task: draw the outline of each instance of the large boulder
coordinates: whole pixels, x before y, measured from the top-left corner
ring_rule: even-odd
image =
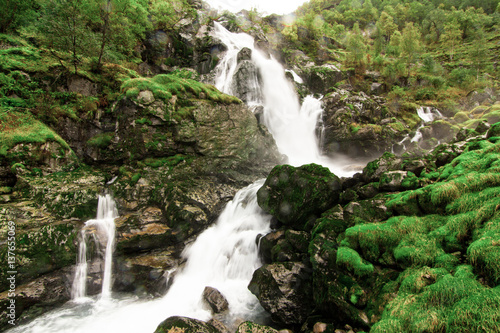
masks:
[[[209,324],[199,320],[190,318],[177,316],[173,316],[168,318],[158,325],[157,330],[156,328],[155,333],[171,333],[175,332],[192,333],[221,333],[215,327]]]
[[[260,72],[256,65],[250,60],[241,60],[238,64],[234,74],[231,89],[233,95],[241,99],[244,103],[261,101],[263,100],[261,88],[262,80]]]
[[[261,189],[259,189],[257,195],[259,206],[265,211],[276,217],[279,221],[293,229],[299,230],[303,230],[308,221],[317,217],[324,211],[338,202],[341,189],[340,179],[326,168],[315,164],[310,164],[299,167],[295,167],[288,165],[281,165],[277,166],[272,170]]]
[[[290,325],[301,324],[309,315],[313,308],[311,282],[311,269],[302,263],[296,262],[287,262],[285,263],[275,263],[264,266],[255,271],[249,285],[249,290],[259,299],[260,303],[271,315],[272,320],[280,324]]]

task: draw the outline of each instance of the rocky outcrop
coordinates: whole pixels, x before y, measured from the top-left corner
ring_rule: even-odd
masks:
[[[313,66],[309,65],[302,68],[303,78],[305,84],[312,93],[324,95],[328,93],[335,85],[337,83],[341,81],[345,78],[341,70],[335,66],[330,64],[326,64],[321,66]]]
[[[369,96],[362,92],[355,93],[344,89],[338,89],[323,98],[324,111],[323,116],[324,135],[323,140],[323,149],[328,154],[342,153],[354,157],[376,157],[386,151],[390,151],[393,143],[408,130],[406,124],[392,117],[389,113],[383,98],[376,96]]]
[[[261,88],[262,84],[262,80],[260,72],[256,65],[251,60],[251,50],[247,48],[243,48],[238,54],[237,60],[238,62],[233,78],[231,89],[233,95],[241,99],[244,103],[262,101],[262,93]]]

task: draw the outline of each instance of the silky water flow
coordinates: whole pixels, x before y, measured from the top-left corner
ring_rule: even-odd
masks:
[[[228,300],[230,310],[224,322],[231,327],[235,320],[258,320],[266,315],[256,298],[247,288],[253,273],[261,264],[256,240],[270,231],[270,216],[264,213],[257,204],[256,193],[265,180],[259,180],[238,192],[232,201],[228,203],[215,224],[202,233],[183,253],[186,260],[185,266],[176,273],[171,286],[165,296],[151,300],[142,300],[134,296],[117,294],[111,294],[111,269],[114,228],[104,226],[100,219],[113,222],[116,215],[98,216],[96,220],[88,221],[83,229],[73,287],[73,300],[56,310],[48,313],[23,326],[13,329],[8,332],[56,333],[65,332],[80,333],[119,332],[124,333],[153,332],[159,323],[170,316],[178,315],[204,320],[211,319],[211,313],[202,301],[202,293],[206,285],[218,289]],[[251,107],[260,106],[264,108],[263,121],[273,136],[281,153],[287,156],[289,164],[297,166],[308,163],[316,163],[324,165],[339,176],[348,176],[353,173],[343,171],[342,165],[321,155],[316,130],[322,111],[321,101],[311,96],[306,97],[301,104],[293,85],[285,76],[285,70],[279,62],[254,48],[254,40],[250,35],[231,33],[215,22],[214,34],[229,48],[216,69],[217,75],[215,84],[221,91],[232,94],[232,81],[238,64],[237,55],[244,46],[252,50],[252,61],[259,71],[261,81],[254,75],[245,83],[253,93],[248,95],[247,104]],[[102,294],[91,297],[85,296],[88,260],[86,247],[90,238],[99,238],[99,229],[107,229],[108,235],[107,242]]]

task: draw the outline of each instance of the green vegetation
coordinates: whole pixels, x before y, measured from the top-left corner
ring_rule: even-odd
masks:
[[[498,331],[500,303],[500,251],[499,247],[500,227],[500,175],[499,170],[500,144],[493,135],[490,140],[479,139],[468,143],[464,152],[447,164],[429,173],[423,173],[418,180],[421,184],[430,184],[421,188],[387,195],[387,208],[394,214],[389,218],[380,222],[367,223],[361,219],[338,236],[339,245],[336,256],[336,263],[352,272],[356,276],[382,278],[381,273],[373,270],[373,266],[388,267],[397,267],[401,272],[396,282],[399,286],[397,296],[387,303],[380,320],[372,328],[372,332],[431,332]],[[372,161],[364,171],[371,174],[377,172],[378,164]],[[391,156],[387,154],[386,159],[390,160]]]
[[[70,149],[68,145],[61,137],[48,127],[30,115],[12,111],[8,111],[4,109],[0,109],[0,156],[5,156],[9,149],[20,143],[44,143],[48,141],[54,141],[60,144],[63,148],[68,150]]]
[[[224,94],[219,91],[213,86],[209,85],[187,78],[182,77],[182,75],[175,74],[163,74],[157,75],[152,78],[141,78],[131,79],[123,83],[121,87],[122,92],[129,98],[137,98],[141,91],[148,90],[152,92],[155,97],[168,103],[174,94],[182,99],[197,98],[205,98],[216,102],[229,104],[230,103],[241,103],[239,99],[229,95]]]
[[[350,78],[350,82],[359,89],[366,89],[364,74],[366,70],[380,72],[389,92],[397,88],[405,88],[404,95],[389,94],[390,99],[400,104],[417,101],[440,106],[448,105],[474,89],[481,90],[487,87],[498,86],[498,66],[494,66],[498,49],[497,42],[500,35],[498,28],[500,17],[497,4],[495,0],[475,1],[466,0],[446,1],[430,1],[328,0],[310,0],[296,11],[296,19],[275,28],[284,36],[284,52],[289,63],[296,65],[296,50],[301,50],[313,59],[321,58],[323,62],[342,64],[345,69],[354,68],[355,76]]]

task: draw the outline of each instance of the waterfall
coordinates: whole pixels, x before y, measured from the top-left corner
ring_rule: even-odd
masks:
[[[105,242],[104,251],[104,265],[102,283],[101,298],[106,299],[110,297],[112,276],[112,257],[115,238],[115,228],[114,219],[118,216],[114,201],[110,195],[99,195],[96,219],[88,220],[81,232],[81,239],[79,247],[78,259],[72,289],[72,299],[79,300],[86,296],[87,268],[87,242],[92,234],[98,248]]]
[[[424,123],[431,122],[436,119],[441,118],[443,118],[442,114],[436,108],[428,107],[420,107],[418,108],[417,109],[417,113]]]
[[[130,296],[110,295],[111,267],[111,257],[113,245],[114,229],[111,224],[116,214],[112,201],[99,199],[99,212],[96,220],[87,221],[80,249],[79,261],[74,286],[84,293],[86,273],[86,242],[90,234],[100,240],[106,235],[106,262],[104,272],[102,298],[107,296],[107,302],[93,301],[75,305],[74,303],[38,318],[28,325],[16,328],[11,332],[52,333],[62,332],[83,333],[92,332],[97,333],[119,332],[124,333],[153,332],[159,323],[168,317],[176,315],[206,320],[211,317],[211,312],[202,303],[202,291],[207,286],[216,288],[228,299],[230,313],[222,320],[231,327],[240,320],[257,320],[265,313],[256,298],[247,288],[253,273],[261,264],[258,254],[257,239],[270,231],[270,216],[264,213],[257,204],[257,191],[265,180],[259,180],[236,193],[232,201],[228,203],[215,224],[203,232],[183,253],[186,263],[176,274],[166,295],[159,299],[142,301]],[[260,75],[249,76],[250,83],[245,83],[251,87],[259,86],[249,97],[246,104],[263,106],[263,120],[275,139],[280,152],[288,156],[289,163],[297,166],[307,163],[318,163],[327,166],[339,176],[348,174],[332,161],[321,155],[316,133],[318,121],[321,117],[322,109],[321,101],[311,96],[306,97],[301,105],[292,83],[286,78],[284,68],[274,59],[268,58],[253,46],[253,38],[245,34],[232,34],[215,22],[215,33],[229,48],[217,69],[216,87],[225,92],[233,94],[233,79],[238,67],[237,55],[244,46],[253,50],[251,62],[258,68]]]
[[[417,107],[417,114],[422,121],[415,133],[413,137],[407,136],[400,141],[397,145],[402,147],[402,152],[406,151],[407,148],[405,144],[408,140],[411,143],[418,143],[423,140],[423,135],[421,131],[426,125],[428,123],[433,121],[437,119],[443,118],[443,116],[438,109],[431,107]],[[393,145],[391,150],[394,154],[394,148],[396,145]]]
[[[321,118],[323,110],[321,101],[311,96],[306,96],[301,105],[293,83],[286,76],[286,71],[282,65],[271,56],[269,57],[260,50],[254,47],[254,39],[249,35],[242,33],[232,33],[228,31],[218,22],[214,22],[214,36],[222,41],[229,48],[225,56],[216,68],[217,74],[215,84],[218,89],[226,93],[234,95],[233,87],[238,64],[238,54],[244,47],[252,50],[252,61],[259,71],[261,80],[260,95],[246,103],[252,106],[260,105],[264,108],[263,121],[273,136],[280,152],[288,157],[288,163],[294,166],[298,166],[309,163],[316,163],[327,167],[338,176],[351,176],[354,171],[345,171],[343,167],[344,161],[335,161],[321,154],[321,148],[316,131],[318,122]],[[248,79],[245,86],[252,90],[256,79],[252,77]],[[295,72],[291,71],[296,81],[301,80]]]

